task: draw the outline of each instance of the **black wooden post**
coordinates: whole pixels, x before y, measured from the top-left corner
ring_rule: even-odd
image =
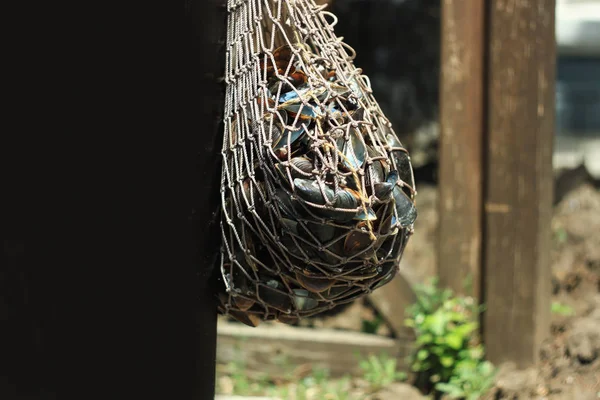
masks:
[[[71,45],[68,53],[77,57],[77,67],[58,53],[52,53],[65,75],[43,76],[47,82],[60,82],[61,88],[74,102],[64,106],[61,95],[42,100],[43,108],[56,106],[55,118],[30,118],[44,124],[43,129],[23,129],[2,141],[2,159],[10,172],[3,175],[2,257],[0,264],[0,399],[125,398],[149,398],[213,400],[215,389],[216,315],[213,274],[220,243],[219,228],[215,216],[219,203],[221,128],[224,86],[218,79],[223,74],[226,9],[222,0],[190,0],[185,3],[186,36],[168,37],[174,31],[157,29],[154,23],[165,16],[135,18],[141,24],[132,29],[130,20],[122,30],[107,17],[97,24],[87,18],[99,12],[79,13],[81,26],[89,28],[83,44]],[[55,132],[51,135],[23,134],[44,130]],[[184,47],[183,62],[174,52]],[[73,81],[73,88],[63,86],[66,81]],[[111,8],[110,16],[123,16]],[[42,115],[32,108],[27,113]],[[68,36],[82,38],[82,32]]]
[[[213,399],[215,395],[216,331],[216,306],[214,292],[214,275],[220,241],[220,234],[216,211],[221,203],[218,189],[220,180],[220,153],[222,142],[222,118],[224,99],[224,84],[222,80],[225,62],[226,4],[224,0],[187,0],[187,14],[193,36],[192,59],[200,77],[195,88],[200,99],[200,109],[193,111],[192,120],[197,122],[199,139],[198,143],[197,174],[199,180],[195,186],[193,222],[196,262],[200,276],[196,312],[197,333],[195,399]]]

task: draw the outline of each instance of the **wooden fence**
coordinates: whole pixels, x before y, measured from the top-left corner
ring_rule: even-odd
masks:
[[[555,31],[555,2],[543,0],[524,2],[461,0],[443,0],[442,13],[440,184],[440,224],[438,270],[442,283],[459,292],[463,292],[462,279],[469,274],[473,277],[475,295],[486,305],[482,328],[489,358],[494,362],[513,361],[524,367],[536,362],[542,340],[549,334],[550,308],[550,275],[549,254],[552,199],[552,156],[554,133]]]

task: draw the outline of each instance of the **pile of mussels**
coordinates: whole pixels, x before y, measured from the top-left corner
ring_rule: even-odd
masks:
[[[367,90],[361,88],[357,77],[338,77],[336,71],[313,59],[310,64],[300,62],[303,49],[295,51],[289,46],[282,46],[271,55],[261,55],[260,76],[268,84],[253,106],[258,113],[244,112],[247,121],[233,121],[229,136],[231,147],[224,154],[225,168],[233,189],[224,191],[223,200],[224,211],[228,216],[222,224],[225,247],[221,268],[223,289],[219,294],[219,311],[251,326],[257,326],[263,319],[291,323],[356,299],[389,282],[396,274],[400,258],[413,228],[417,213],[414,202],[415,188],[410,158]],[[250,127],[248,135],[237,135],[241,122]],[[310,65],[311,71],[302,71],[302,65]]]

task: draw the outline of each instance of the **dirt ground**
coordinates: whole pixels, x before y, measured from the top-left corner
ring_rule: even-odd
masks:
[[[519,372],[510,364],[500,366],[495,386],[489,394],[489,399],[564,399],[587,400],[600,398],[600,191],[588,184],[584,183],[566,193],[555,207],[552,224],[553,230],[552,269],[553,281],[553,303],[563,308],[562,312],[554,312],[549,338],[543,346],[540,364],[535,368]],[[418,230],[407,247],[401,266],[404,275],[412,284],[423,282],[435,273],[435,244],[438,218],[436,209],[437,187],[421,185],[418,192],[419,209]],[[373,311],[364,301],[358,301],[339,314],[326,318],[318,318],[306,323],[312,326],[356,330],[361,330],[361,320],[372,315]],[[383,326],[378,333],[385,335],[388,329]]]
[[[543,345],[540,364],[535,368],[525,371],[516,371],[509,365],[502,366],[497,378],[497,384],[489,398],[499,399],[561,399],[590,400],[600,398],[600,192],[590,185],[584,184],[566,194],[556,207],[552,223],[553,227],[552,269],[553,281],[553,302],[566,306],[574,311],[574,315],[570,316],[554,312],[550,337]]]

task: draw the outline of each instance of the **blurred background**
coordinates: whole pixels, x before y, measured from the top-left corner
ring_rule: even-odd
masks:
[[[374,95],[411,155],[417,184],[419,217],[400,266],[401,275],[383,290],[355,303],[300,323],[298,328],[276,323],[247,328],[220,316],[218,352],[217,391],[223,400],[233,395],[288,399],[398,399],[427,398],[422,393],[430,390],[415,365],[419,358],[408,347],[412,341],[410,325],[420,323],[436,310],[423,304],[423,298],[435,305],[450,301],[469,318],[478,313],[470,307],[470,298],[450,298],[433,285],[436,267],[438,141],[439,137],[440,0],[330,0],[328,9],[340,18],[335,32],[358,53],[354,64],[369,76]],[[483,365],[473,385],[482,389],[471,398],[516,398],[587,399],[600,398],[600,338],[585,351],[569,347],[569,337],[580,333],[577,327],[588,324],[590,330],[600,330],[600,0],[556,0],[557,69],[556,78],[556,115],[553,164],[555,174],[552,231],[552,338],[545,347],[547,360],[529,372],[495,367],[493,375]],[[405,304],[420,303],[405,315]]]

